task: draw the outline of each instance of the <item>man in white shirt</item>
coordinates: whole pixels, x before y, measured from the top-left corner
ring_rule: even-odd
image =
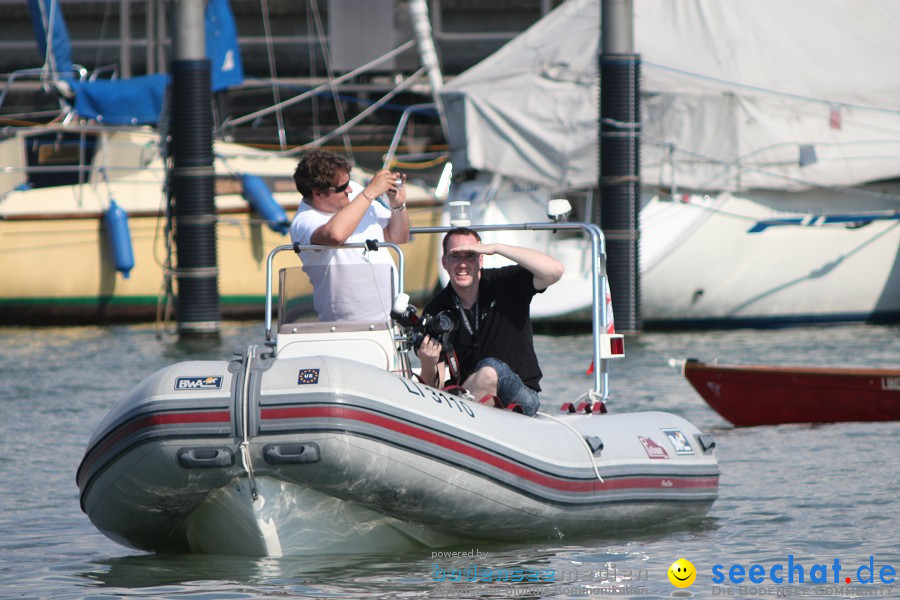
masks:
[[[405,177],[384,169],[378,171],[365,187],[350,180],[352,163],[344,157],[326,150],[314,149],[302,154],[294,174],[294,181],[303,199],[290,228],[292,242],[332,246],[371,240],[405,243],[409,240],[409,220],[406,206]],[[396,269],[390,252],[387,248],[372,252],[356,249],[330,250],[303,250],[300,256],[303,266],[314,287],[314,306],[320,321],[388,321],[397,281]],[[375,200],[383,194],[387,196],[390,209]]]

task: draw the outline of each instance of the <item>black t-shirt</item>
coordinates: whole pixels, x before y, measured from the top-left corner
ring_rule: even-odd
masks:
[[[467,327],[455,300],[456,295],[449,283],[425,307],[424,314],[434,315],[445,310],[450,311],[459,323],[451,339],[460,363],[460,383],[470,375],[479,360],[490,357],[502,360],[532,389],[540,391],[539,381],[543,377],[534,351],[532,327],[530,316],[530,302],[534,295],[541,292],[534,288],[534,274],[520,266],[514,265],[496,269],[483,269],[479,285],[478,301],[472,309],[463,311],[470,327]],[[476,328],[475,323],[476,312],[479,318]]]

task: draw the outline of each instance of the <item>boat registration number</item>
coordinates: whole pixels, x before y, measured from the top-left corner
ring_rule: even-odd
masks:
[[[466,402],[459,399],[450,394],[428,387],[422,387],[415,382],[401,377],[397,378],[402,382],[409,393],[424,398],[429,398],[437,404],[441,404],[447,407],[451,410],[455,410],[472,418],[476,417],[473,410]]]

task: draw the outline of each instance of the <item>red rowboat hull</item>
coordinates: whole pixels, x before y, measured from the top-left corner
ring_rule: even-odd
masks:
[[[683,374],[704,399],[721,415],[737,427],[794,423],[825,423],[849,421],[881,421],[900,420],[900,370],[888,369],[849,369],[812,367],[734,366],[721,366],[689,360],[684,363]]]

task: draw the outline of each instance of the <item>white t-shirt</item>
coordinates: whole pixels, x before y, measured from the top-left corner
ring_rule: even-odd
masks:
[[[391,249],[381,247],[378,251],[366,252],[362,249],[322,250],[303,250],[300,254],[303,269],[312,282],[314,307],[320,321],[389,321],[393,297],[399,283]],[[384,229],[389,223],[392,211],[376,201],[370,205],[353,234],[347,239],[347,243],[360,243],[372,239],[384,242]],[[291,224],[290,231],[292,241],[310,245],[312,234],[333,217],[334,213],[320,212],[304,201],[300,206]],[[355,182],[351,182],[352,200],[364,188]]]

